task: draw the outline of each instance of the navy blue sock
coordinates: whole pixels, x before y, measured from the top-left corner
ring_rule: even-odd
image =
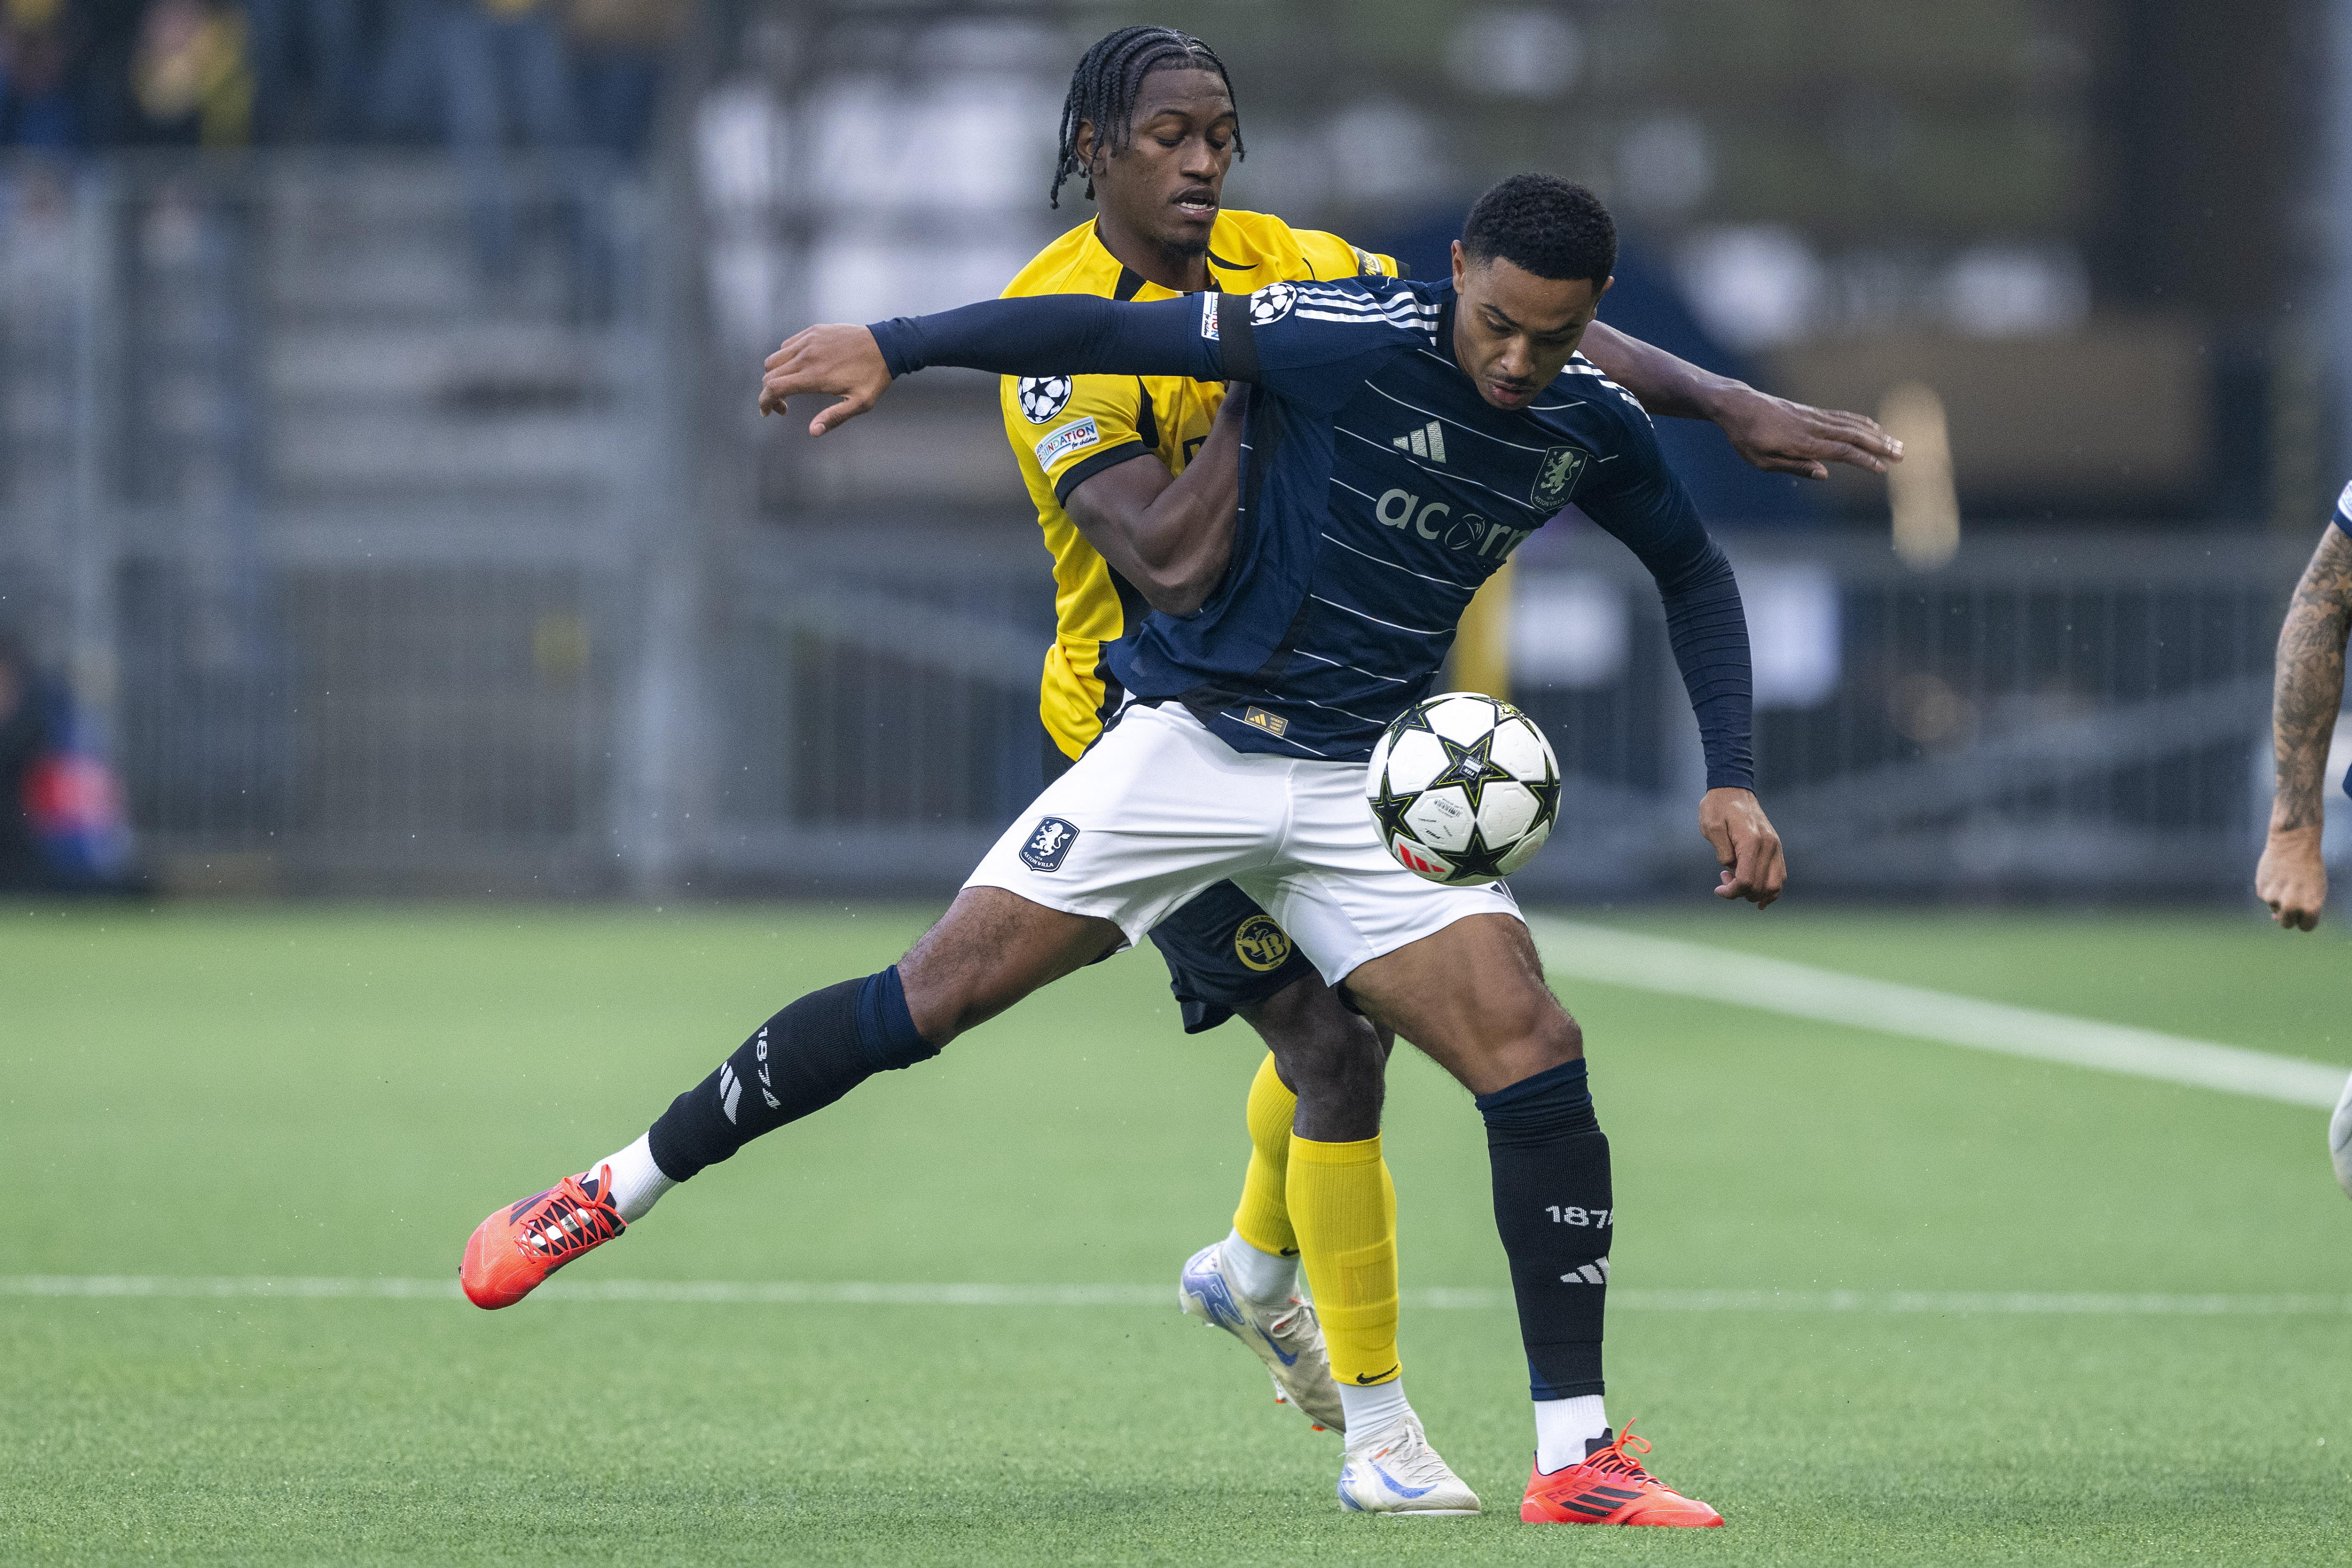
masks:
[[[917,1033],[896,966],[804,995],[775,1015],[698,1086],[679,1096],[648,1131],[654,1163],[673,1181],[685,1181],[707,1166],[729,1159],[749,1141],[829,1105],[877,1071],[901,1069],[940,1053]]]
[[[1582,1058],[1541,1072],[1475,1100],[1487,1128],[1496,1220],[1510,1265],[1533,1398],[1541,1401],[1603,1393],[1601,1348],[1608,1264],[1613,1221],[1609,1146],[1594,1114]]]

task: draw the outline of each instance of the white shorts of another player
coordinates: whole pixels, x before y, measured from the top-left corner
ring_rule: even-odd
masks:
[[[1231,879],[1278,921],[1330,984],[1360,966],[1475,913],[1520,914],[1515,900],[1502,884],[1451,888],[1427,881],[1402,867],[1381,845],[1363,796],[1364,765],[1234,752],[1180,706],[1131,707],[1081,760],[1035,800],[988,852],[965,886],[1002,888],[1049,909],[1113,921],[1134,944],[1162,919],[1212,885]]]

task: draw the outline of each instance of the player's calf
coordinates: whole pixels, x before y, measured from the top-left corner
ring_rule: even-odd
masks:
[[[1605,1431],[1601,1351],[1614,1217],[1610,1153],[1589,1093],[1586,1065],[1580,1058],[1475,1100],[1487,1127],[1494,1214],[1510,1268],[1537,1416],[1539,1468],[1547,1472],[1583,1458],[1585,1444]]]
[[[1371,1022],[1349,1010],[1319,977],[1309,976],[1238,1011],[1266,1043],[1285,1082],[1297,1097],[1295,1130],[1300,1137],[1331,1142],[1348,1142],[1376,1137],[1381,1129],[1388,1047]]]

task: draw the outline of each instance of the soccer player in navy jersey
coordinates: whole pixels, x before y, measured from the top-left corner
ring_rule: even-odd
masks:
[[[1179,1275],[1182,1310],[1226,1331],[1265,1363],[1282,1396],[1319,1425],[1341,1430],[1400,1413],[1402,1383],[1394,1189],[1380,1142],[1387,1044],[1341,1002],[1274,920],[1229,881],[1205,890],[1153,928],[1188,1032],[1208,1030],[1236,1015],[1266,1043],[1244,1103],[1251,1152],[1228,1236],[1190,1253]],[[1243,153],[1243,123],[1223,61],[1203,41],[1167,27],[1130,26],[1108,32],[1080,58],[1064,101],[1051,202],[1066,206],[1072,186],[1097,209],[1043,248],[1002,291],[1006,297],[1081,293],[1137,301],[1400,271],[1394,258],[1263,213],[1234,210],[1224,202],[1226,175]],[[1057,626],[1040,683],[1045,784],[1093,745],[1127,695],[1104,655],[1148,609],[1128,570],[1108,560],[1135,531],[1184,530],[1168,515],[1187,504],[1221,516],[1234,505],[1230,483],[1205,496],[1172,484],[1210,434],[1225,384],[1180,376],[1062,375],[1003,378],[1000,399],[1006,434],[1050,557]],[[1867,417],[1789,403],[1685,363],[1594,321],[1580,352],[1655,413],[1712,419],[1746,459],[1766,469],[1825,477],[1830,460],[1881,469],[1897,449]]]
[[[895,374],[948,363],[1013,374],[1127,374],[1240,382],[1179,485],[1227,488],[1234,507],[1167,533],[1141,529],[1123,566],[1154,610],[1109,656],[1129,700],[1107,732],[992,849],[941,921],[895,966],[794,1001],[656,1121],[648,1136],[660,1185],[688,1178],[761,1134],[827,1105],[875,1072],[911,1066],[1024,996],[1144,933],[1205,887],[1230,878],[1280,922],[1329,984],[1444,1066],[1474,1094],[1487,1126],[1496,1213],[1517,1300],[1538,1437],[1520,1517],[1544,1522],[1717,1525],[1721,1516],[1647,1473],[1643,1439],[1609,1428],[1600,1352],[1613,1214],[1609,1152],[1586,1082],[1581,1032],[1544,984],[1540,962],[1507,888],[1443,886],[1418,879],[1387,855],[1362,801],[1362,763],[1385,723],[1431,690],[1468,596],[1537,526],[1571,502],[1633,549],[1654,574],[1708,758],[1699,823],[1725,863],[1717,895],[1769,904],[1785,882],[1780,843],[1751,790],[1748,643],[1736,582],[1660,453],[1641,405],[1575,354],[1614,269],[1614,226],[1591,192],[1549,176],[1518,175],[1489,191],[1472,210],[1448,282],[1288,283],[1129,305],[1084,295],[1017,298],[871,328],[815,327],[792,340],[764,384],[763,406],[807,393],[842,396],[812,423],[818,433],[873,405]],[[467,1249],[467,1294],[487,1306],[518,1300],[555,1268],[620,1232],[619,1215],[576,1178],[488,1217]],[[1379,1510],[1405,1495],[1475,1511],[1476,1497],[1437,1458],[1409,1409],[1391,1424],[1350,1431],[1338,1489],[1346,1506]]]

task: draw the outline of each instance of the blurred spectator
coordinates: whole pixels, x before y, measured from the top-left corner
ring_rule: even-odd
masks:
[[[365,96],[369,134],[378,139],[422,143],[445,142],[441,26],[446,0],[385,0],[381,32],[373,53]]]
[[[152,0],[142,18],[131,61],[131,95],[144,121],[148,140],[215,148],[239,146],[249,141],[254,86],[247,52],[247,23],[241,11],[205,0]]]
[[[0,6],[0,143],[53,149],[69,148],[80,139],[79,117],[74,100],[74,70],[79,59],[82,18],[68,14],[63,0],[5,0]]]
[[[567,28],[578,82],[584,138],[588,144],[625,160],[635,160],[644,150],[655,105],[662,57],[682,32],[692,15],[692,0],[571,0]]]
[[[37,840],[24,805],[26,784],[46,748],[43,723],[35,697],[32,669],[19,644],[0,632],[0,889],[21,889],[40,886],[46,879]]]
[[[363,12],[360,0],[246,0],[253,68],[257,140],[271,143],[352,140],[362,124]]]
[[[563,36],[551,0],[442,0],[441,41],[448,139],[467,179],[478,255],[487,272],[500,277],[512,271],[516,222],[502,155],[510,135],[521,146],[547,150],[572,147],[580,142]]]
[[[128,826],[113,771],[83,742],[73,702],[61,682],[44,679],[21,643],[0,630],[0,889],[99,889],[129,886],[133,875]]]

